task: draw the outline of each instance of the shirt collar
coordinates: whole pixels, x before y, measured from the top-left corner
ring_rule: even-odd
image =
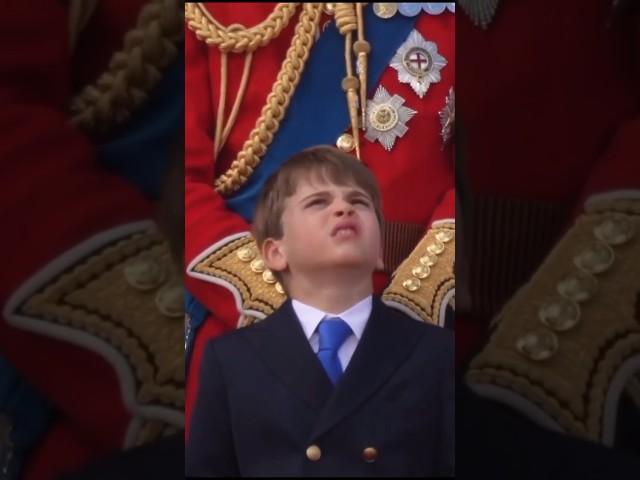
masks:
[[[327,317],[340,317],[348,324],[359,341],[372,311],[372,296],[370,295],[365,298],[340,314],[329,314],[316,308],[293,299],[292,306],[300,322],[307,339],[311,338],[321,320]]]

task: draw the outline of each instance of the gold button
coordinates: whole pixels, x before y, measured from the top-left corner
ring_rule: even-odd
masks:
[[[260,258],[255,258],[257,259],[252,260],[250,264],[250,267],[253,272],[258,273],[262,273],[264,272],[266,267],[265,266],[264,261]]]
[[[240,249],[239,249],[237,253],[238,258],[244,262],[248,262],[252,260],[256,257],[256,250],[250,247],[244,247]]]
[[[540,308],[538,312],[539,317],[542,323],[557,331],[565,331],[574,327],[580,321],[580,309],[578,304],[571,300],[559,297],[545,302]]]
[[[420,265],[412,269],[412,275],[417,278],[419,279],[423,279],[429,276],[430,272],[430,268],[429,267],[424,265]]]
[[[429,254],[420,258],[420,263],[425,266],[430,267],[436,264],[438,260],[437,256],[433,254]]]
[[[428,253],[435,255],[439,255],[440,254],[444,251],[445,247],[443,243],[439,241],[437,241],[434,243],[429,245],[427,248]]]
[[[557,291],[564,297],[577,302],[582,302],[587,300],[595,295],[598,285],[598,283],[594,276],[584,271],[579,271],[569,275],[560,281],[557,286]]]
[[[318,461],[321,457],[321,449],[316,445],[310,445],[306,450],[306,455],[309,460],[314,461]]]
[[[159,264],[159,263],[149,258],[140,258],[135,261],[130,263],[124,267],[124,274],[127,282],[133,287],[142,291],[151,290],[159,286],[165,280],[165,274],[164,270]]]
[[[523,355],[531,360],[538,361],[546,360],[556,353],[559,344],[557,336],[552,332],[545,330],[539,330],[539,331],[527,333],[516,340],[516,349]]]
[[[421,285],[421,283],[419,279],[415,278],[411,278],[406,280],[405,280],[402,285],[407,290],[411,292],[413,292],[419,289]]]
[[[278,281],[277,280],[273,274],[269,269],[268,269],[263,272],[262,277],[264,281],[268,284],[274,284]]]
[[[364,461],[368,463],[372,463],[376,461],[378,457],[378,452],[376,448],[372,447],[368,447],[363,450],[363,457]]]
[[[350,152],[354,150],[355,146],[355,142],[353,136],[347,133],[340,135],[336,142],[336,146],[341,150],[345,152]]]
[[[446,243],[450,241],[454,238],[455,233],[451,230],[443,230],[436,233],[436,239],[441,242]]]
[[[183,286],[179,284],[172,284],[174,285],[169,285],[159,290],[155,297],[155,304],[159,311],[165,316],[175,318],[184,316],[184,293]]]
[[[275,284],[275,288],[277,292],[284,295],[285,293],[284,289],[279,281]]]
[[[624,243],[633,237],[634,233],[634,226],[628,217],[623,215],[612,215],[594,228],[594,234],[599,239],[610,245],[619,245]]]
[[[574,264],[580,268],[594,274],[602,273],[609,269],[614,262],[615,256],[613,249],[605,243],[594,241],[594,243],[586,248],[574,258]]]

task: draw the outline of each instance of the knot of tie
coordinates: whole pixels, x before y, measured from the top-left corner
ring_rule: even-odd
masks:
[[[338,350],[347,338],[351,335],[352,331],[348,324],[340,318],[328,318],[321,321],[318,326],[319,340],[319,348],[317,356],[333,384],[336,384],[342,375],[343,371],[338,356]]]

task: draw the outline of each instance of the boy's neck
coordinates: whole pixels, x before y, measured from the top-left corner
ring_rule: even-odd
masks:
[[[370,275],[366,276],[359,275],[356,279],[344,274],[338,280],[335,275],[327,276],[317,275],[312,278],[303,277],[290,279],[289,296],[298,301],[330,314],[338,314],[343,312],[372,294],[372,280]]]

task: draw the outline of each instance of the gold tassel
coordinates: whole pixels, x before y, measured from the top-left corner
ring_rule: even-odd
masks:
[[[360,88],[361,126],[362,130],[366,130],[366,113],[367,87],[368,55],[371,48],[369,42],[366,41],[364,37],[364,26],[362,9],[363,5],[362,3],[356,3],[356,7],[358,35],[358,40],[354,43],[353,48],[354,51],[357,56],[357,60]]]
[[[342,80],[342,87],[346,94],[349,113],[357,159],[361,159],[360,155],[359,134],[358,96],[359,82],[353,73],[352,58],[352,32],[357,29],[357,19],[356,10],[354,4],[346,3],[337,3],[335,7],[335,18],[336,24],[341,34],[345,35],[345,63],[347,76]]]
[[[356,154],[357,157],[360,161],[360,151],[358,127],[358,97],[357,93],[359,80],[354,76],[351,75],[344,78],[342,82],[342,88],[346,93],[352,130],[352,135],[353,135]]]

